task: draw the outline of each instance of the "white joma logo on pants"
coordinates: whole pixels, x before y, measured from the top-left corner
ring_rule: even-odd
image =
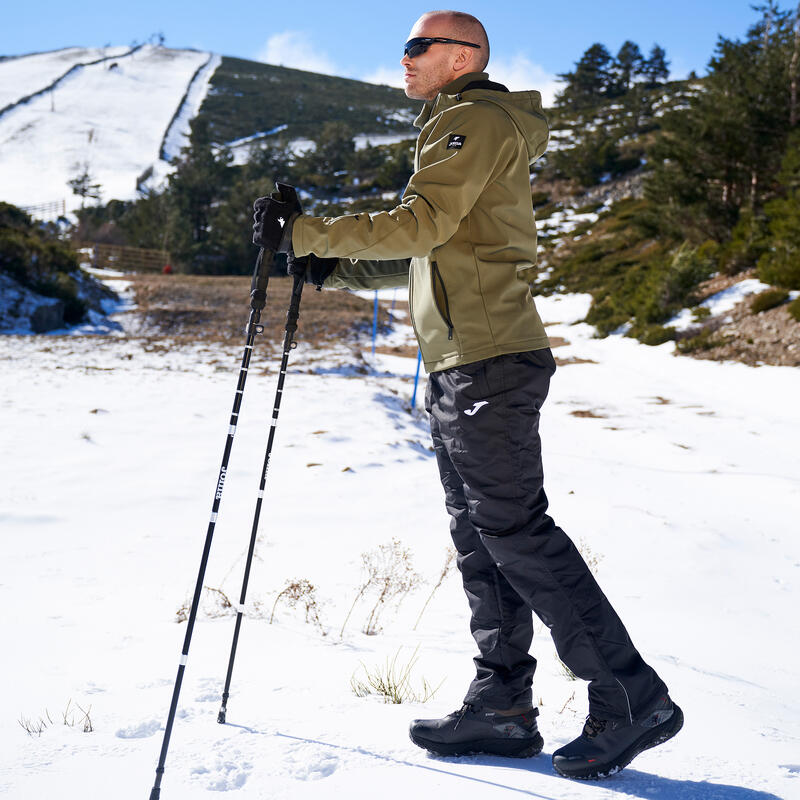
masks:
[[[469,416],[473,416],[479,411],[482,406],[488,405],[488,401],[480,401],[476,402],[470,410],[465,410],[464,413]]]

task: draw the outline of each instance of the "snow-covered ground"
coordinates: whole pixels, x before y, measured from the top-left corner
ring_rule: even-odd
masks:
[[[720,316],[730,311],[742,300],[747,296],[761,292],[771,288],[769,284],[764,283],[756,278],[742,280],[727,288],[716,293],[699,304],[700,308],[708,309],[709,315],[715,317]],[[698,323],[693,309],[685,308],[664,324],[682,332]]]
[[[268,481],[258,547],[225,727],[216,722],[234,618],[215,617],[211,591],[195,631],[161,793],[163,800],[194,800],[227,790],[240,799],[460,797],[464,798],[763,800],[800,797],[800,702],[797,697],[800,587],[800,440],[797,411],[799,371],[673,358],[671,343],[652,349],[625,338],[594,339],[589,326],[568,324],[586,313],[585,296],[541,300],[550,335],[570,340],[556,355],[591,360],[559,368],[541,422],[552,514],[598,563],[598,577],[646,657],[663,675],[686,714],[686,727],[672,742],[640,756],[627,770],[601,783],[572,783],[553,774],[549,755],[579,731],[586,708],[584,686],[564,677],[545,629],[538,624],[534,647],[539,663],[534,687],[546,749],[539,758],[519,761],[485,757],[434,759],[412,745],[405,732],[410,718],[445,714],[458,706],[472,671],[466,602],[456,573],[448,576],[413,629],[446,558],[447,520],[423,414],[407,411],[415,360],[381,355],[365,373],[345,348],[316,353],[303,343],[292,355]],[[175,348],[120,337],[0,337],[3,569],[0,581],[4,642],[0,793],[14,800],[149,796],[185,628],[174,619],[194,587],[238,370],[239,349],[200,344]],[[236,601],[274,396],[276,357],[263,342],[255,350],[205,584]],[[361,581],[361,555],[395,539],[410,550],[421,584],[380,618],[380,634],[360,633],[375,598],[358,602],[342,637],[338,634]],[[396,656],[404,665],[419,647],[411,683],[443,684],[428,703],[389,705],[352,694],[350,680]],[[290,578],[314,584],[324,633],[282,601],[268,623],[276,596]],[[27,736],[18,721],[42,719],[48,724],[39,736]],[[78,706],[89,711],[93,732],[84,732]]]
[[[0,118],[0,199],[20,205],[31,205],[66,199],[68,211],[80,205],[80,198],[72,194],[66,182],[87,168],[94,182],[101,184],[102,200],[134,198],[136,191],[136,179],[149,167],[158,167],[161,142],[197,69],[209,60],[209,53],[147,46],[127,55],[76,70],[55,89],[14,108]],[[0,63],[0,81],[5,69],[22,69],[26,60],[39,57],[32,56]],[[179,134],[189,121],[181,118],[175,131]],[[190,107],[199,106],[196,95],[191,95]]]
[[[90,48],[70,47],[64,49],[25,56],[10,58],[0,61],[0,110],[42,89],[55,81],[75,66],[109,57],[119,56],[132,48],[126,47]]]

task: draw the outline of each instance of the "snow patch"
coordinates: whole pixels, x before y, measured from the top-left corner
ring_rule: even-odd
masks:
[[[216,54],[211,54],[203,66],[198,69],[190,84],[184,99],[165,135],[162,150],[162,157],[167,161],[171,161],[180,154],[181,149],[188,145],[189,140],[191,120],[198,114],[201,106],[209,90],[211,78],[221,63],[222,57]]]
[[[710,312],[710,316],[715,317],[720,316],[731,310],[746,297],[770,289],[770,285],[762,282],[757,279],[746,279],[716,293],[699,304],[699,308],[707,308]],[[698,324],[695,318],[693,309],[685,308],[664,324],[667,327],[672,327],[679,331],[684,331]]]

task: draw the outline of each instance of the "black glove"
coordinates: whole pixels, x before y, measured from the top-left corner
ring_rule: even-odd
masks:
[[[291,248],[292,241],[291,237],[294,220],[303,212],[294,187],[283,184],[277,184],[278,191],[269,196],[258,198],[254,204],[253,242],[256,246],[267,248],[275,252],[288,252]]]
[[[302,257],[297,258],[291,249],[287,255],[287,271],[290,276],[304,274],[306,283],[314,284],[319,290],[327,277],[337,268],[339,258],[320,258],[312,253]]]

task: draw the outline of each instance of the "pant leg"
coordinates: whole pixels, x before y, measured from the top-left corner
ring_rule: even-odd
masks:
[[[431,416],[431,433],[445,495],[446,508],[451,517],[450,530],[457,553],[457,564],[471,611],[470,629],[480,653],[475,659],[476,676],[470,685],[464,700],[473,704],[501,710],[532,705],[531,687],[536,661],[529,653],[533,632],[532,611],[510,585],[496,565],[470,521],[462,482],[449,457],[442,441],[436,419]]]
[[[440,439],[462,486],[469,522],[510,586],[549,627],[560,658],[578,676],[589,681],[590,712],[604,719],[628,720],[646,712],[667,689],[655,672],[645,663],[633,645],[626,630],[569,537],[554,522],[547,513],[538,425],[540,411],[556,367],[549,349],[498,357],[430,375],[430,413],[437,423]]]

